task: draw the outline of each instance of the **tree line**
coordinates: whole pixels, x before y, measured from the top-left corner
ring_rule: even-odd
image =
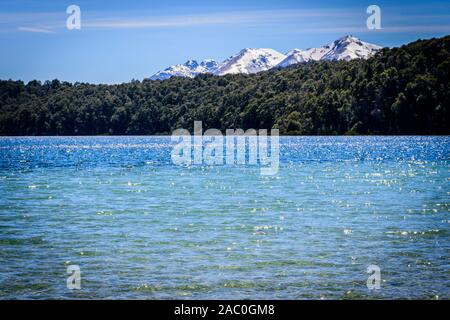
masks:
[[[385,48],[368,60],[309,62],[250,75],[241,74],[221,76],[202,74],[192,79],[175,77],[162,81],[145,80],[113,85],[62,82],[58,80],[40,82],[35,80],[28,82],[5,80],[0,81],[0,135],[135,135],[168,134],[178,128],[193,129],[193,120],[202,120],[204,129],[215,128],[224,131],[229,128],[279,129],[282,135],[405,134],[449,134],[450,76],[450,35],[442,38],[416,41],[398,48]]]

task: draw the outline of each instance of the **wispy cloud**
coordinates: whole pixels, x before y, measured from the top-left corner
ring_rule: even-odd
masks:
[[[199,14],[193,15],[186,15],[159,17],[141,17],[125,18],[103,19],[88,19],[83,22],[83,26],[89,28],[118,28],[122,29],[131,28],[153,28],[176,27],[183,27],[207,25],[214,25],[233,24],[240,23],[245,24],[262,22],[267,23],[286,20],[286,19],[307,18],[330,17],[347,17],[351,15],[353,11],[341,9],[320,9],[316,10],[282,10],[246,11],[223,13],[214,13],[206,15]]]
[[[336,27],[332,26],[326,27],[308,27],[297,30],[293,33],[304,34],[308,34],[313,33],[324,34],[332,32],[337,33],[349,34],[354,33],[418,33],[441,32],[450,32],[450,25],[406,25],[404,26],[391,26],[383,27],[378,30],[371,30],[366,27],[346,26]]]
[[[327,8],[329,9],[261,10],[220,12],[205,14],[180,15],[170,16],[147,16],[131,11],[127,17],[114,16],[114,13],[100,12],[82,12],[82,29],[141,29],[164,28],[180,28],[202,26],[225,25],[250,25],[259,26],[263,24],[272,24],[295,23],[299,28],[283,31],[290,33],[316,33],[339,32],[343,33],[374,32],[365,28],[365,12],[354,8]],[[16,13],[0,14],[0,27],[8,27],[8,30],[17,30],[25,32],[44,33],[54,33],[58,30],[64,30],[66,13],[46,12],[48,13]],[[383,26],[383,29],[375,32],[396,33],[423,32],[433,32],[450,31],[450,25],[440,24],[435,20],[449,18],[448,14],[434,14],[421,15],[413,14],[397,14],[389,16],[392,26]],[[405,25],[397,22],[402,20],[430,20],[430,25]],[[350,21],[359,22],[357,26],[344,25]],[[100,18],[105,16],[110,18]]]
[[[16,23],[20,24],[29,23],[41,23],[58,20],[65,17],[65,12],[0,12],[0,24],[5,24]]]
[[[39,33],[53,34],[56,32],[54,31],[42,28],[28,27],[20,27],[17,29],[24,32]]]
[[[93,28],[98,29],[140,29],[163,28],[174,28],[215,25],[240,24],[250,24],[271,23],[280,22],[288,20],[315,18],[347,18],[352,16],[356,12],[353,10],[339,8],[341,9],[292,10],[265,10],[222,12],[218,13],[200,14],[168,16],[149,16],[135,15],[133,12],[130,17],[118,17],[103,11],[101,15],[97,12],[82,12],[82,28],[85,29]],[[42,29],[49,30],[64,29],[66,16],[55,13],[41,13],[37,14],[23,13],[12,13],[8,14],[0,14],[1,21],[0,25],[12,24],[21,25],[32,22],[36,25],[32,27],[19,27],[18,30],[33,32],[32,29]],[[97,18],[100,16],[112,17],[110,18]]]
[[[398,33],[410,33],[431,32],[450,32],[450,25],[406,25],[404,26],[389,26],[385,28],[383,28],[379,31],[385,32]]]

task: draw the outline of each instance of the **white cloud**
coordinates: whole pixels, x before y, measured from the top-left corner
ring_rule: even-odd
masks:
[[[25,32],[38,33],[43,33],[52,34],[56,33],[54,31],[42,28],[28,27],[19,27],[18,30]]]
[[[104,12],[100,14],[99,12],[83,12],[82,25],[83,28],[124,29],[141,28],[152,28],[183,27],[209,25],[241,24],[258,23],[283,22],[289,19],[302,19],[326,17],[342,18],[351,16],[356,12],[348,9],[319,9],[315,10],[262,10],[218,13],[166,16],[141,16],[135,15],[132,17],[114,17],[113,13]],[[21,27],[31,30],[21,30],[33,32],[31,29],[44,29],[48,30],[61,29],[65,27],[65,20],[66,16],[54,13],[12,13],[8,14],[0,14],[0,24],[6,24],[11,23],[20,25],[27,22],[34,22],[41,27]],[[94,16],[112,17],[110,18],[91,18]]]
[[[183,27],[205,25],[235,24],[238,23],[249,23],[270,22],[279,21],[291,18],[335,17],[340,17],[347,16],[351,14],[348,10],[338,9],[332,10],[283,10],[261,11],[248,11],[224,13],[220,13],[204,15],[199,14],[195,15],[186,15],[162,17],[141,17],[127,18],[97,19],[86,19],[83,23],[83,27],[92,28],[152,28],[175,27]]]
[[[280,10],[259,10],[186,15],[166,16],[143,16],[135,12],[129,13],[132,17],[123,17],[113,16],[117,13],[99,12],[83,12],[82,29],[141,29],[164,28],[177,28],[214,25],[235,25],[239,24],[254,25],[259,25],[267,23],[282,24],[288,22],[298,22],[298,28],[285,28],[282,32],[303,34],[308,33],[317,33],[338,32],[342,33],[373,32],[364,27],[365,15],[359,9],[335,8],[336,9]],[[26,32],[45,33],[53,33],[57,30],[64,30],[66,15],[58,13],[10,13],[8,14],[0,14],[0,28],[10,23],[15,23],[14,29]],[[396,33],[425,32],[438,32],[450,30],[449,25],[400,25],[394,26],[382,25],[382,29],[375,32]],[[390,16],[391,20],[406,19],[417,16],[404,14],[400,15]],[[363,21],[357,26],[343,26],[339,24],[351,21]],[[438,15],[429,15],[425,14],[420,18],[425,19],[435,17],[446,17],[446,14]],[[26,23],[30,26],[25,27],[21,26]]]

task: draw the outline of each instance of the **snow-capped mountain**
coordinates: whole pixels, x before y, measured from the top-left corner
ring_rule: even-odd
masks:
[[[319,48],[311,48],[303,51],[298,49],[295,49],[287,54],[286,58],[278,64],[278,67],[286,67],[290,65],[302,62],[324,60],[349,60],[359,58],[367,59],[381,49],[381,47],[376,45],[364,42],[352,36],[345,36],[329,44]]]
[[[196,60],[189,60],[183,64],[178,64],[167,68],[154,74],[150,79],[153,80],[164,80],[169,78],[173,76],[183,77],[187,77],[192,78],[201,73],[216,73],[219,64],[215,61],[211,59],[201,61],[199,64]]]
[[[189,60],[184,64],[180,64],[172,66],[153,75],[150,79],[154,80],[158,79],[163,80],[173,76],[188,77],[192,78],[201,73],[209,73],[217,75],[221,75],[242,73],[246,74],[255,73],[268,70],[274,67],[286,67],[290,65],[309,61],[328,60],[349,60],[359,58],[367,59],[381,49],[381,47],[370,43],[364,42],[357,38],[352,36],[345,36],[325,46],[317,48],[310,48],[306,50],[294,49],[285,55],[275,50],[266,48],[247,48],[242,50],[237,54],[230,57],[221,63],[211,60],[205,60],[200,63],[194,60]]]
[[[359,39],[355,37],[349,36],[345,36],[335,41],[329,45],[330,49],[327,53],[322,56],[322,60],[348,60],[360,58],[367,59],[381,49],[381,47],[376,45],[364,42]]]
[[[275,50],[266,48],[247,48],[242,50],[237,54],[226,59],[220,66],[216,74],[220,75],[241,73],[248,74],[268,70],[280,63],[286,56],[283,54]]]
[[[305,60],[305,52],[299,49],[295,49],[287,53],[286,58],[285,58],[276,66],[281,67],[286,67],[290,65],[299,63],[303,62],[307,62],[306,58]]]
[[[200,63],[200,67],[204,69],[204,73],[205,72],[215,73],[219,67],[220,65],[219,63],[212,59],[205,59]],[[203,74],[203,71],[202,72]]]

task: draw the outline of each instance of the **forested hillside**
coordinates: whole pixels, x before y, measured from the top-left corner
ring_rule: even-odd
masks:
[[[202,120],[204,129],[213,127],[223,130],[230,128],[279,128],[281,134],[304,135],[369,134],[450,134],[449,112],[450,100],[450,36],[438,39],[422,40],[394,49],[384,49],[370,60],[358,60],[333,62],[323,61],[300,64],[284,69],[272,70],[251,75],[230,75],[222,76],[200,75],[193,79],[183,78],[173,78],[162,81],[135,81],[118,85],[98,85],[82,83],[73,84],[56,80],[44,82],[32,81],[26,84],[20,81],[0,81],[0,135],[32,135],[169,134],[178,127],[192,130],[194,120]]]

